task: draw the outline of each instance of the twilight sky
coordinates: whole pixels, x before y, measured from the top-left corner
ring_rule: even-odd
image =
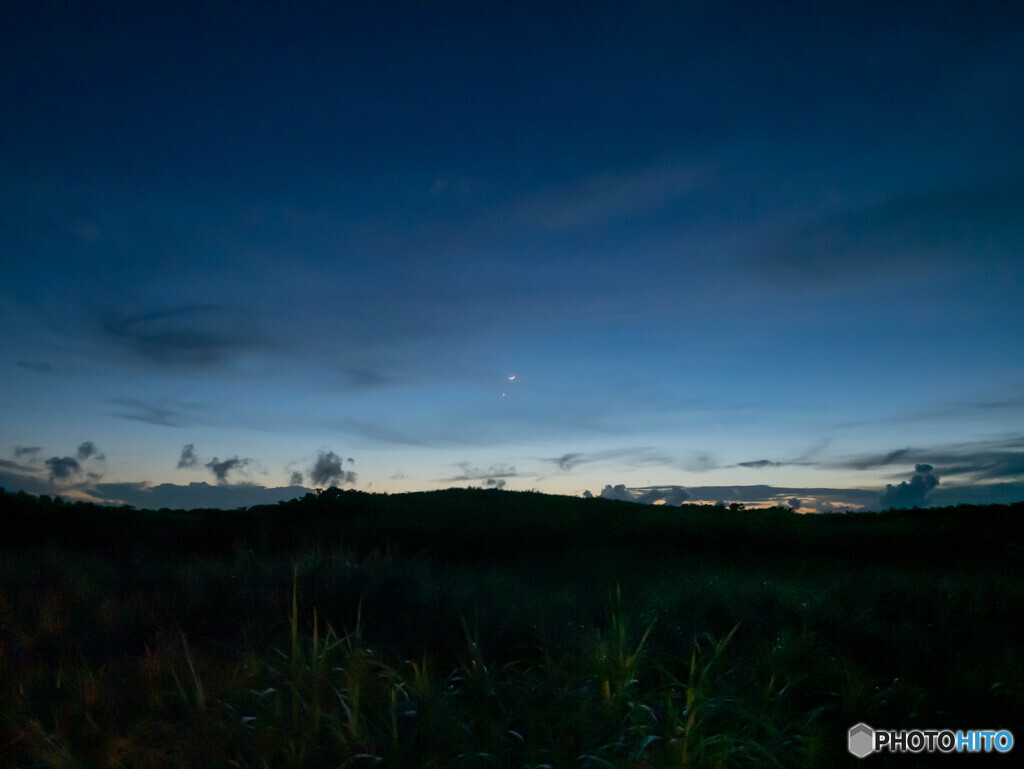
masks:
[[[1024,4],[1006,2],[948,3],[250,3],[4,3],[0,15],[0,486],[148,507],[240,506],[293,497],[319,485],[394,492],[473,485],[679,503],[688,500],[788,503],[805,510],[1024,500]]]

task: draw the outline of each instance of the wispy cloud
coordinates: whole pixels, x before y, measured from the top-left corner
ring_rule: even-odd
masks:
[[[1014,419],[1024,415],[1024,396],[1015,394],[1001,397],[984,396],[976,398],[958,400],[922,409],[883,415],[873,419],[856,421],[839,426],[844,427],[859,427],[877,425],[889,425],[903,423],[934,423],[941,420],[950,420],[960,422],[967,420],[990,419]]]
[[[501,487],[505,485],[503,481],[499,486],[498,481],[513,477],[517,477],[520,475],[515,466],[504,464],[496,464],[484,469],[474,466],[469,462],[459,462],[454,465],[461,469],[461,473],[451,477],[439,479],[444,482],[484,481],[486,485]]]
[[[49,479],[48,474],[36,469],[5,460],[0,460],[0,485],[9,492],[22,491],[33,494],[53,494],[58,492],[54,483]]]
[[[820,452],[827,444],[827,442],[822,442],[808,450],[796,458],[780,460],[760,459],[735,463],[734,467],[739,467],[749,469],[758,469],[784,467],[799,466],[812,466],[816,464],[809,459]]]
[[[227,510],[258,505],[272,504],[302,496],[310,490],[298,485],[273,488],[250,484],[211,485],[204,482],[181,485],[167,483],[154,486],[142,482],[138,483],[99,483],[89,491],[95,500],[102,503],[116,505],[127,504],[138,508],[153,509],[167,508],[180,509],[210,508]]]
[[[390,384],[391,380],[388,376],[378,371],[360,368],[349,368],[343,371],[344,381],[342,387],[348,391],[360,391],[374,389]]]
[[[110,401],[127,409],[113,413],[113,415],[126,419],[157,425],[176,427],[184,426],[185,421],[180,412],[165,406],[148,403],[136,399],[116,398]]]
[[[103,318],[100,325],[105,339],[131,354],[137,360],[168,367],[206,367],[222,364],[241,352],[261,346],[261,338],[224,307],[211,304],[190,304],[137,314],[110,314]]]
[[[767,255],[761,253],[756,269],[787,285],[844,285],[852,281],[876,281],[896,275],[900,280],[918,280],[942,270],[975,270],[996,259],[1009,266],[1024,243],[1024,180],[1016,179],[979,186],[927,190],[828,215],[792,232],[771,247]]]
[[[759,460],[736,463],[738,467],[742,467],[750,469],[762,469],[766,467],[777,467],[782,466],[786,463],[764,459]]]
[[[379,443],[415,446],[424,446],[429,444],[421,438],[410,433],[401,431],[380,423],[354,419],[347,419],[342,422],[342,428],[354,434]]]
[[[41,374],[54,374],[54,368],[52,364],[44,361],[37,361],[24,360],[16,362],[16,365],[21,368]]]
[[[571,472],[582,465],[598,464],[612,462],[618,462],[634,467],[669,465],[675,462],[674,458],[656,449],[648,447],[636,447],[632,448],[611,449],[594,452],[569,452],[558,457],[542,458],[543,462],[555,465],[560,471]]]
[[[865,470],[888,466],[900,461],[905,461],[912,458],[913,448],[904,448],[891,451],[884,454],[870,454],[832,463],[832,466],[860,470]]]
[[[890,466],[899,463],[931,464],[940,477],[953,476],[967,476],[971,481],[1024,479],[1024,436],[1010,436],[997,439],[941,445],[930,447],[907,447],[880,454],[871,454],[849,457],[828,463],[826,466],[844,469],[868,470]]]
[[[4,460],[0,459],[0,468],[13,471],[20,473],[32,474],[38,472],[38,468],[22,464],[8,460]]]
[[[514,218],[526,226],[549,230],[575,230],[616,221],[625,217],[636,216],[659,210],[673,200],[692,193],[704,186],[709,175],[708,169],[689,165],[666,163],[640,169],[591,175],[562,186],[545,190],[520,201],[514,208]]]

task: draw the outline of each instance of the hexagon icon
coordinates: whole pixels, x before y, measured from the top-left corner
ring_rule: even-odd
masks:
[[[863,758],[870,754],[874,751],[874,732],[873,728],[864,723],[858,723],[849,729],[848,734],[848,749],[850,753],[859,758]]]

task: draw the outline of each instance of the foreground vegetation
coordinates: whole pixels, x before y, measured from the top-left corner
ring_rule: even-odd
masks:
[[[523,493],[466,490],[394,496],[331,491],[282,505],[232,512],[105,509],[5,493],[0,501],[6,535],[0,553],[0,765],[7,767],[627,767],[840,766],[858,763],[846,751],[846,730],[858,720],[889,728],[1006,728],[1024,740],[1024,505],[803,518],[787,512],[662,508]],[[1009,764],[1009,756],[871,756],[872,765]]]

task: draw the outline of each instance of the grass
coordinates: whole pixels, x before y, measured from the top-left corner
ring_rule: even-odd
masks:
[[[349,537],[302,517],[293,525],[320,528],[312,542],[303,531],[265,541],[262,530],[225,527],[225,541],[209,535],[190,552],[175,528],[183,520],[194,534],[208,524],[200,516],[170,515],[137,527],[131,542],[41,542],[30,532],[0,556],[0,765],[7,767],[633,767],[843,766],[857,763],[845,751],[845,730],[858,721],[897,728],[994,726],[1024,734],[1024,630],[1007,620],[1024,610],[1024,585],[1012,522],[996,548],[988,535],[958,530],[942,517],[928,535],[938,556],[893,564],[851,554],[844,532],[876,524],[898,540],[922,524],[906,517],[832,523],[733,517],[677,521],[656,510],[652,520],[613,521],[606,539],[590,529],[573,548],[519,531],[532,515],[542,529],[557,502],[538,494],[521,498],[480,492],[477,510],[496,503],[502,516],[487,528],[461,493],[443,515],[402,528],[398,512],[386,510],[374,521],[336,510],[355,532]],[[745,544],[776,530],[778,557],[754,558]],[[935,533],[943,528],[979,549],[958,554]],[[661,526],[690,533],[685,541],[640,536]],[[447,535],[461,515],[474,515],[456,544]],[[929,765],[923,756],[897,756],[900,767]],[[569,531],[578,509],[549,527]],[[447,498],[411,499],[413,511]],[[517,509],[516,499],[536,502],[538,508]],[[832,547],[832,558],[809,557]],[[636,507],[612,508],[636,517]]]

